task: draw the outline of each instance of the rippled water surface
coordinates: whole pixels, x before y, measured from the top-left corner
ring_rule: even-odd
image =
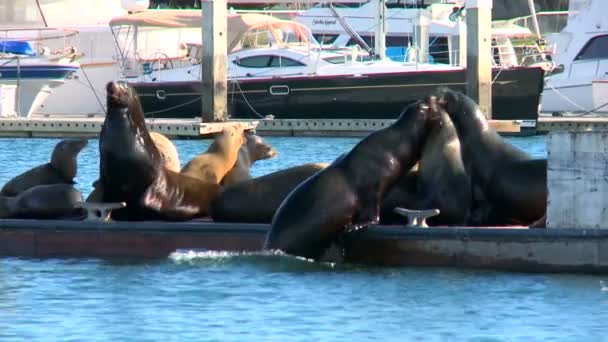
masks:
[[[527,274],[433,268],[376,268],[312,263],[285,256],[256,254],[244,255],[225,253],[192,253],[182,252],[160,260],[146,261],[79,259],[42,260],[6,258],[0,260],[0,341],[355,341],[368,340],[391,341],[608,341],[608,286],[602,277],[565,275]],[[258,162],[254,167],[253,174],[258,175],[306,162],[329,162],[359,141],[354,138],[267,138],[280,152],[279,158]],[[0,184],[29,168],[46,161],[57,139],[0,139]],[[87,194],[97,175],[98,161],[97,141],[92,140],[79,159],[78,188]],[[544,137],[508,139],[538,157],[545,155]],[[207,147],[207,141],[176,141],[183,163]]]

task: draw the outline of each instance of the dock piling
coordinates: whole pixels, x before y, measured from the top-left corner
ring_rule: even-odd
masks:
[[[491,47],[491,30],[492,0],[466,0],[467,46],[467,66],[466,77],[467,81],[466,90],[467,94],[478,103],[482,112],[486,113],[488,119],[492,119],[492,70]]]
[[[226,0],[201,0],[202,20],[202,50],[201,75],[202,118],[203,122],[222,122],[227,120],[227,17]]]

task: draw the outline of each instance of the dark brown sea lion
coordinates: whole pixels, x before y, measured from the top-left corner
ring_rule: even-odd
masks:
[[[107,112],[99,139],[100,159],[100,183],[103,189],[103,202],[126,202],[127,208],[113,211],[112,218],[120,220],[136,220],[153,219],[182,220],[206,216],[209,204],[219,192],[220,186],[165,169],[158,150],[153,142],[145,123],[140,101],[134,91],[128,85],[111,82],[107,86]]]
[[[212,203],[210,207],[210,215],[214,221],[227,222],[270,223],[276,210],[291,191],[302,182],[311,176],[329,165],[324,163],[308,164],[292,167],[238,183],[227,187]]]
[[[188,162],[181,171],[182,174],[209,182],[219,184],[224,177],[234,166],[237,160],[240,148],[245,142],[245,137],[243,127],[239,125],[225,127],[220,133],[216,135],[213,142],[204,153],[197,156]]]
[[[240,148],[236,162],[234,166],[224,177],[221,182],[222,185],[227,186],[232,185],[247,180],[252,179],[251,168],[254,163],[259,160],[274,158],[278,153],[273,147],[265,142],[263,138],[255,134],[246,134],[246,143]]]
[[[381,210],[381,224],[403,224],[405,219],[395,213],[393,209],[397,207],[420,210],[439,209],[439,215],[428,219],[428,225],[464,225],[467,221],[470,212],[471,192],[470,180],[462,161],[460,150],[460,143],[454,125],[445,111],[441,111],[441,119],[430,126],[430,132],[422,150],[421,158],[417,166],[403,177],[390,189],[383,199]]]
[[[83,201],[82,194],[71,185],[59,183],[48,185],[40,185],[34,186],[14,197],[0,196],[0,218],[46,219],[70,218],[76,216],[84,216],[80,205]]]
[[[471,216],[471,225],[498,225],[521,224],[526,225],[536,222],[545,214],[547,202],[547,166],[546,159],[534,159],[526,153],[505,141],[490,127],[486,118],[475,102],[464,94],[443,88],[437,91],[438,103],[446,110],[454,124],[461,144],[462,158],[466,169],[471,178],[474,191],[473,196],[473,212]]]
[[[84,139],[65,139],[57,143],[52,153],[50,162],[31,169],[15,177],[5,184],[0,193],[6,196],[15,196],[28,189],[37,185],[52,184],[74,184],[74,179],[77,173],[77,159],[78,153],[89,143]]]
[[[379,221],[380,203],[387,189],[393,185],[416,164],[428,135],[430,123],[438,118],[432,98],[424,102],[420,101],[409,106],[393,124],[371,134],[362,140],[349,152],[338,158],[328,167],[309,178],[293,190],[275,213],[264,247],[268,249],[277,249],[290,254],[314,259],[318,259],[331,244],[344,232],[350,229],[362,227]]]
[[[156,132],[150,132],[151,137],[154,143],[159,151],[161,158],[164,164],[167,169],[176,172],[180,172],[181,168],[181,164],[179,159],[179,155],[177,149],[171,140],[164,135],[160,133]]]
[[[176,172],[180,172],[181,165],[176,147],[167,137],[157,132],[150,132],[150,135],[155,145],[159,151],[162,163],[167,169]],[[86,197],[86,202],[103,202],[103,190],[98,179],[92,183],[93,191]]]
[[[394,210],[396,207],[400,207],[410,209],[414,209],[418,207],[418,197],[417,193],[418,181],[418,169],[415,167],[399,179],[386,193],[382,200],[380,210],[380,224],[386,225],[395,224],[406,224],[406,219],[402,216],[397,214]]]
[[[467,221],[469,216],[471,203],[471,182],[461,157],[461,147],[456,130],[449,116],[445,111],[441,111],[441,120],[433,124],[428,138],[424,146],[418,166],[417,197],[417,204],[414,208],[419,210],[430,209],[439,209],[439,215],[428,219],[428,225],[464,225]]]

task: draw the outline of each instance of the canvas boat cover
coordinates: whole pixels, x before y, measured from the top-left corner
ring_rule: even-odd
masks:
[[[142,12],[116,17],[111,20],[109,24],[112,28],[123,26],[152,27],[173,28],[201,28],[203,19],[201,10],[149,10]],[[288,25],[293,27],[297,31],[304,32],[309,30],[304,25],[294,21],[284,20],[267,15],[254,13],[248,13],[244,14],[228,14],[227,19],[228,34],[227,41],[229,51],[234,47],[245,33],[251,30],[259,28],[271,27],[277,25]],[[305,33],[302,37],[306,37]]]

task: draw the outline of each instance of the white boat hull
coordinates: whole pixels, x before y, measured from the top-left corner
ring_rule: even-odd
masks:
[[[45,102],[35,108],[34,112],[37,114],[48,115],[103,115],[105,112],[105,95],[106,97],[105,85],[110,81],[119,78],[120,72],[117,63],[113,62],[99,63],[83,64],[79,70],[59,88],[53,91],[53,96],[49,97]]]

